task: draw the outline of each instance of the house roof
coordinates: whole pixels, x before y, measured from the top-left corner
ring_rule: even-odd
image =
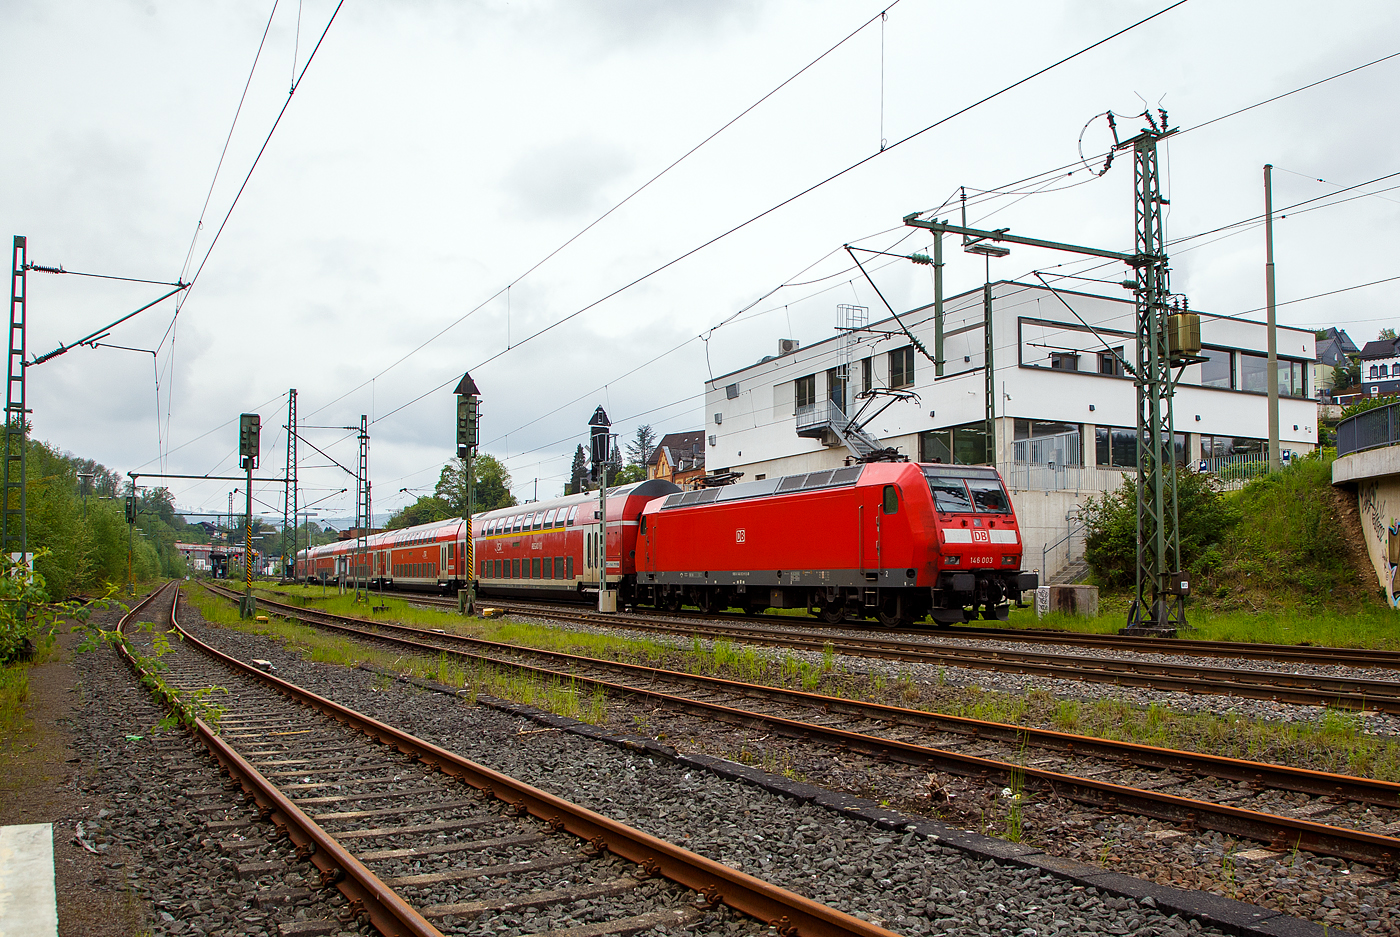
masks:
[[[1372,359],[1396,357],[1400,352],[1397,352],[1397,344],[1400,344],[1400,340],[1382,339],[1383,340],[1368,341],[1358,354],[1361,359]]]
[[[704,430],[687,432],[666,434],[657,445],[647,464],[656,464],[664,450],[668,464],[677,472],[703,468],[705,463],[705,437]]]
[[[1329,338],[1338,342],[1341,349],[1345,354],[1356,354],[1359,350],[1345,330],[1330,327],[1327,331]]]

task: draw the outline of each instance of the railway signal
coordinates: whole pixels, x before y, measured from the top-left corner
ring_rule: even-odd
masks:
[[[596,551],[599,573],[598,607],[600,612],[616,612],[616,593],[607,589],[607,472],[612,436],[609,432],[611,421],[600,404],[589,421],[593,476],[599,483],[599,506]]]
[[[251,619],[256,615],[256,601],[252,593],[252,473],[257,464],[260,438],[260,414],[243,412],[240,416],[239,431],[239,450],[242,468],[246,469],[247,479],[245,490],[245,544],[244,557],[245,591],[240,603],[240,618]]]
[[[458,458],[462,461],[466,477],[467,495],[464,517],[464,532],[463,555],[460,559],[463,565],[462,573],[468,587],[459,592],[459,609],[464,614],[474,613],[476,563],[472,525],[472,517],[474,513],[474,458],[479,441],[479,390],[469,373],[465,372],[454,392],[457,397],[456,441]]]

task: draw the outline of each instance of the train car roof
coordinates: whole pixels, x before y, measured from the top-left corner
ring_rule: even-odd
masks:
[[[575,495],[569,495],[551,499],[546,499],[480,513],[473,515],[473,521],[492,519],[499,517],[585,503],[592,503],[598,500],[598,492],[595,490]],[[647,497],[657,497],[681,491],[678,485],[663,479],[649,479],[625,485],[609,488],[607,495],[609,500],[636,496]]]

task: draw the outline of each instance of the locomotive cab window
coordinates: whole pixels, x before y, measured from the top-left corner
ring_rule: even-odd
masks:
[[[971,493],[973,501],[980,512],[1007,514],[1012,512],[1008,497],[1000,482],[994,479],[970,479],[966,483]]]
[[[898,509],[898,494],[895,486],[891,485],[886,485],[883,489],[883,513],[889,515],[897,513]]]
[[[930,477],[929,482],[937,510],[941,512],[970,513],[974,510],[966,488],[961,479],[955,478],[942,478]]]

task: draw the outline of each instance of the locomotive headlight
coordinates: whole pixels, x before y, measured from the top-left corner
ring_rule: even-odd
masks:
[[[958,555],[943,555],[942,560],[945,565],[951,566],[960,565],[962,557]]]
[[[1019,561],[1019,557],[1015,555],[1003,555],[1002,559],[1003,565],[1017,565]]]

